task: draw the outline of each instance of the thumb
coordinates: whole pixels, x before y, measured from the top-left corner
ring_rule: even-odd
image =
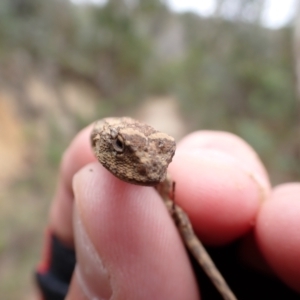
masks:
[[[121,181],[112,175],[98,163],[92,163],[79,171],[74,178],[73,185],[75,200],[73,219],[77,264],[67,298],[68,300],[89,299],[144,299],[199,299],[198,289],[190,263],[178,233],[161,199],[154,189],[150,187],[136,186]]]
[[[100,257],[86,232],[81,220],[76,209],[74,211],[74,220],[75,242],[77,263],[69,290],[67,299],[79,300],[80,299],[110,299],[113,293],[109,273],[105,266],[104,266]]]

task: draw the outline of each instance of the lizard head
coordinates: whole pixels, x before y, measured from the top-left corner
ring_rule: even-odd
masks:
[[[175,152],[176,146],[174,138],[164,133],[158,131],[148,125],[124,116],[123,118],[109,118],[96,122],[91,135],[91,143],[95,154],[101,164],[118,178],[124,181],[135,184],[153,186],[164,180],[166,176],[168,166]]]

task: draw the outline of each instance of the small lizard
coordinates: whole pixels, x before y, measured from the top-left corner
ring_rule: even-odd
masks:
[[[176,148],[176,144],[174,138],[164,133],[158,131],[148,125],[127,117],[121,118],[107,118],[96,122],[93,130],[91,134],[91,145],[94,152],[100,163],[113,174],[120,179],[133,184],[156,187],[177,227],[185,245],[204,270],[225,300],[235,300],[237,299],[220,273],[202,244],[199,240],[194,232],[190,221],[187,215],[174,201],[174,194],[175,184],[167,173],[167,168],[173,157]]]

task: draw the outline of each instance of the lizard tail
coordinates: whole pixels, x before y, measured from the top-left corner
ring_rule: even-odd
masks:
[[[199,240],[195,234],[189,219],[186,214],[179,206],[175,205],[173,213],[171,213],[173,218],[174,219],[186,246],[191,253],[201,266],[213,283],[224,299],[225,300],[237,300],[237,299],[221,274],[210,257],[203,245]]]

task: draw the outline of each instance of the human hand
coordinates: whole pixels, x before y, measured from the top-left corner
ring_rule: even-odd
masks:
[[[90,127],[80,132],[66,152],[63,159],[58,187],[51,210],[49,228],[63,243],[76,246],[77,264],[67,299],[110,298],[113,294],[116,299],[199,299],[197,284],[185,250],[174,225],[159,196],[153,188],[131,185],[123,182],[113,176],[97,162],[90,148],[89,141]],[[207,244],[218,246],[231,242],[246,235],[250,230],[254,231],[258,247],[280,278],[290,286],[299,292],[300,257],[299,222],[300,207],[299,200],[300,184],[292,184],[280,186],[272,190],[265,170],[255,153],[247,144],[237,137],[230,134],[219,132],[202,131],[194,133],[185,138],[179,145],[169,170],[176,183],[176,202],[188,213],[200,240]]]

